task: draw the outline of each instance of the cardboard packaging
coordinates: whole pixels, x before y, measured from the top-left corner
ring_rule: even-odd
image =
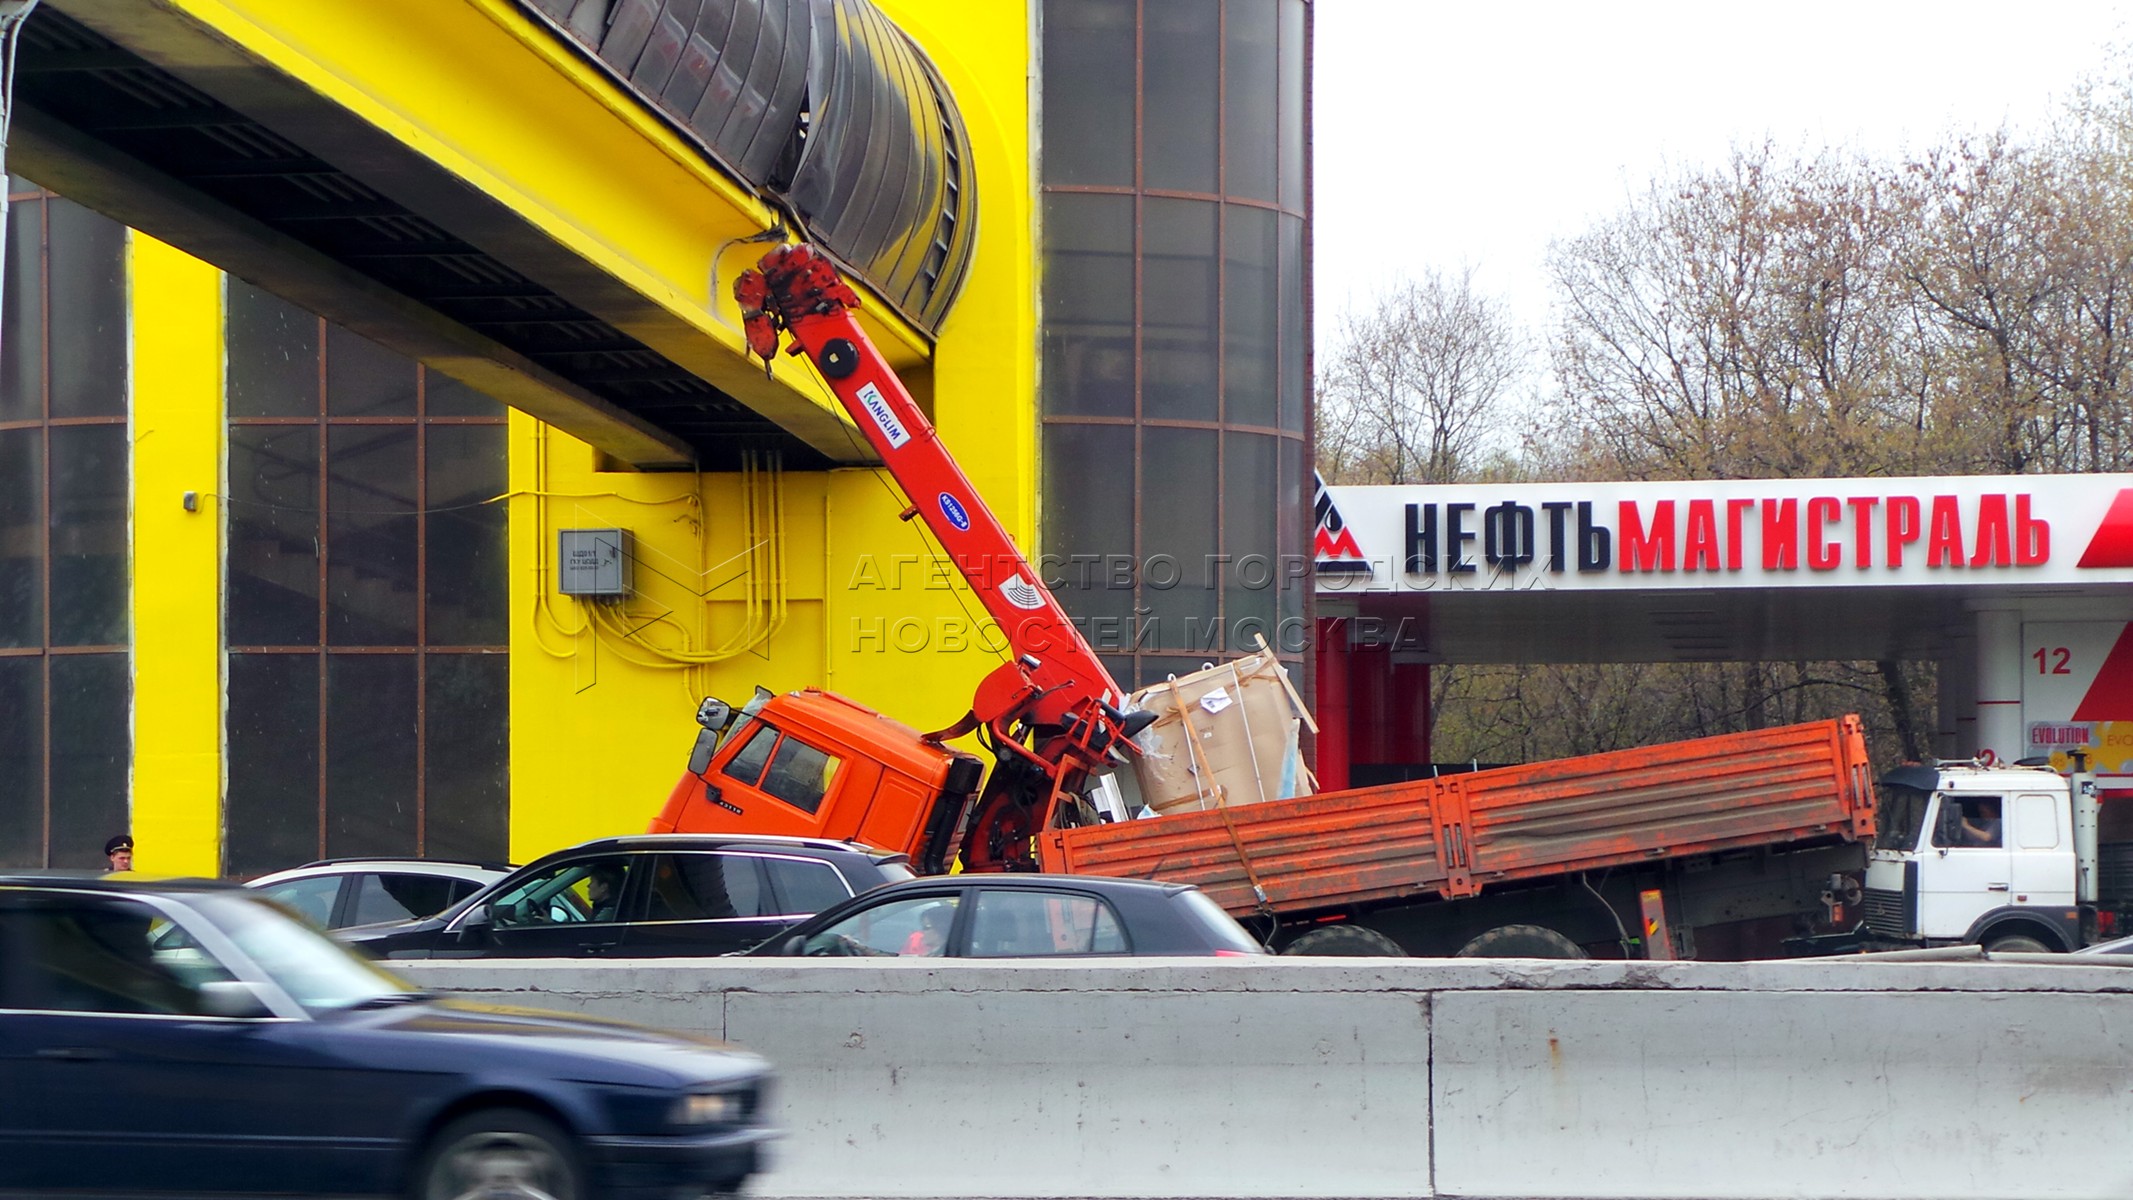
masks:
[[[1299,749],[1299,727],[1310,720],[1277,658],[1265,652],[1206,668],[1143,689],[1130,697],[1134,706],[1158,713],[1158,718],[1135,739],[1143,751],[1133,765],[1141,801],[1157,815],[1202,810],[1281,799],[1309,791]]]

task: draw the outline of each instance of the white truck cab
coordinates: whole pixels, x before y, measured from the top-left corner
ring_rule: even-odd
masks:
[[[1864,904],[1867,927],[1880,939],[1918,945],[1973,943],[1999,951],[2068,951],[2086,944],[2084,913],[2096,902],[2096,795],[2092,780],[2078,774],[2071,780],[2047,768],[1970,762],[1901,767],[1882,780],[1879,832],[1866,869]]]

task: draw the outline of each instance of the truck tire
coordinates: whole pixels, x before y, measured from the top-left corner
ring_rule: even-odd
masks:
[[[1987,953],[2055,953],[2056,949],[2033,937],[2015,934],[1990,938],[1984,947]]]
[[[1336,924],[1313,930],[1298,937],[1281,950],[1282,955],[1334,957],[1406,957],[1406,952],[1391,938],[1368,928],[1347,924]]]
[[[1457,957],[1584,959],[1589,957],[1583,949],[1563,935],[1545,927],[1527,924],[1513,924],[1492,929],[1472,939],[1456,952]]]

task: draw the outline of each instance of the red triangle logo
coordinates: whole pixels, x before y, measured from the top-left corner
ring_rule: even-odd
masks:
[[[2133,721],[2133,624],[2123,629],[2090,687],[2070,719],[2077,721]],[[2122,493],[2120,499],[2122,504],[2127,494]]]
[[[2078,563],[2080,568],[2118,568],[2133,567],[2133,488],[2120,490]]]

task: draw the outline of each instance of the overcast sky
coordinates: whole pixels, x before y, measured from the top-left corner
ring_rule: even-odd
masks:
[[[1786,149],[1849,145],[1891,157],[1952,130],[2035,125],[2118,45],[2133,42],[2133,0],[2035,0],[2023,5],[1952,0],[1832,0],[1569,3],[1453,3],[1446,0],[1320,0],[1315,4],[1314,203],[1317,338],[1326,346],[1343,310],[1363,303],[1397,273],[1475,265],[1479,283],[1535,323],[1547,312],[1543,260],[1549,239],[1575,235],[1668,167],[1721,164],[1733,145],[1752,146],[1768,137]]]

